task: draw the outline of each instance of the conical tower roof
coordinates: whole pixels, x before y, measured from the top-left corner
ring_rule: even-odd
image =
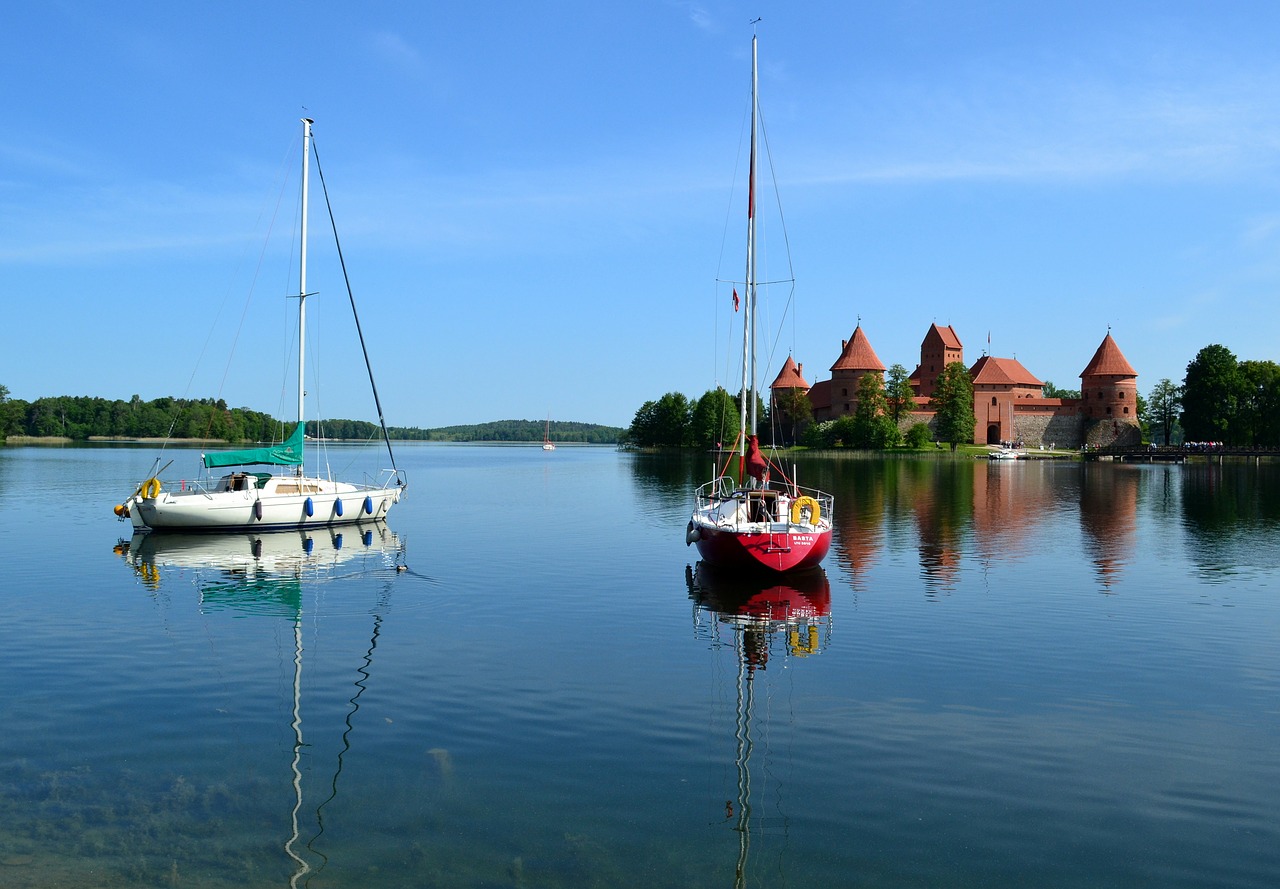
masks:
[[[789,354],[783,366],[770,388],[775,389],[790,389],[795,388],[807,390],[811,387],[804,379],[802,375],[802,365],[797,365]]]
[[[1109,331],[1086,368],[1080,374],[1081,378],[1100,375],[1113,376],[1128,376],[1136,378],[1138,374],[1125,358]]]
[[[858,325],[853,334],[851,339],[843,343],[841,355],[835,363],[831,366],[831,370],[877,371],[884,372],[886,368],[876,355],[866,336]]]

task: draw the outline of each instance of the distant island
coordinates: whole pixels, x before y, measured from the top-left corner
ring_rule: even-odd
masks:
[[[146,401],[135,395],[130,401],[68,396],[41,398],[31,402],[9,398],[7,388],[0,385],[0,439],[54,439],[80,441],[190,440],[235,443],[281,440],[283,429],[294,425],[248,408],[230,408],[223,399],[186,399],[164,398]],[[555,443],[616,444],[624,432],[624,428],[577,422],[539,420],[500,420],[486,423],[435,428],[387,427],[391,438],[403,441],[463,442],[542,442],[545,434]],[[366,441],[382,437],[377,424],[362,420],[307,421],[307,435],[333,440]]]

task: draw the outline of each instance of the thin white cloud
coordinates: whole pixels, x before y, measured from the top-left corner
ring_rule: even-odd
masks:
[[[688,2],[688,0],[668,0],[671,6],[684,12],[691,23],[698,28],[705,31],[716,31],[715,21],[710,11],[704,5],[694,2]]]
[[[398,34],[381,30],[370,35],[369,44],[372,53],[387,65],[411,76],[420,76],[425,73],[426,67],[423,57],[414,47]]]

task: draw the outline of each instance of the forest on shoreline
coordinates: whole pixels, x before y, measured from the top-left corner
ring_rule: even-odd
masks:
[[[41,398],[31,402],[8,398],[8,388],[0,385],[0,439],[61,439],[75,441],[101,441],[182,440],[239,443],[281,441],[294,425],[246,407],[230,408],[223,399],[186,399],[164,398],[145,401],[135,394],[129,401],[87,397],[64,396]],[[542,441],[545,433],[555,443],[617,444],[623,428],[579,422],[527,420],[503,420],[479,424],[435,428],[387,427],[390,438],[403,441],[470,442],[519,442]],[[362,420],[307,421],[307,435],[334,440],[367,441],[382,437],[378,424]]]

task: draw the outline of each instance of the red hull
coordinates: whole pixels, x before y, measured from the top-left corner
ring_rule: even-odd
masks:
[[[740,570],[765,569],[780,573],[817,567],[829,551],[831,530],[808,532],[776,533],[738,533],[727,530],[715,530],[704,526],[700,528],[696,545],[702,558],[710,564],[720,567]]]

